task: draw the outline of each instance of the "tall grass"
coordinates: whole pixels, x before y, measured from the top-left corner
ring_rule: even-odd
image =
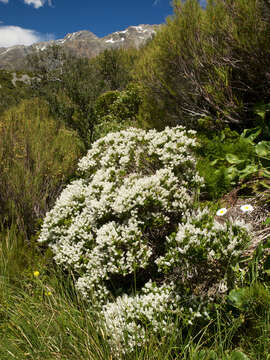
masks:
[[[96,320],[90,310],[77,296],[74,289],[71,275],[65,273],[54,267],[50,258],[32,245],[32,253],[28,253],[29,247],[21,238],[14,226],[8,231],[2,232],[0,246],[0,338],[0,359],[7,359],[109,359],[109,349],[102,337],[102,333],[98,333],[96,327]],[[34,271],[40,271],[39,278],[33,275]]]
[[[248,314],[252,314],[251,307],[247,313],[231,310],[224,304],[216,307],[208,324],[195,324],[191,327],[182,326],[181,319],[176,320],[173,335],[156,337],[149,332],[147,343],[144,348],[139,348],[132,354],[117,354],[112,351],[107,340],[105,331],[102,326],[98,326],[98,317],[91,309],[91,304],[86,303],[76,292],[74,286],[73,275],[55,266],[50,255],[32,243],[31,250],[13,224],[10,229],[0,232],[0,360],[9,360],[13,359],[22,360],[51,360],[55,359],[68,360],[147,360],[170,360],[245,359],[270,359],[270,328],[269,324],[270,310],[264,303],[263,312],[254,315],[252,319]],[[251,290],[254,294],[252,301],[256,303],[258,292]],[[269,290],[264,288],[266,299],[270,294]],[[39,271],[39,276],[35,277],[33,271]],[[256,310],[263,307],[257,302]],[[260,302],[264,301],[261,290]]]

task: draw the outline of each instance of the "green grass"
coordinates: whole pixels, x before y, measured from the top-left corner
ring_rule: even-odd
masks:
[[[208,324],[203,324],[198,323],[188,328],[176,322],[174,333],[170,336],[158,337],[148,334],[148,341],[144,349],[137,349],[133,354],[123,355],[113,353],[107,341],[105,331],[97,325],[98,320],[96,316],[91,310],[91,306],[85,302],[79,297],[74,288],[72,274],[65,272],[54,265],[50,254],[34,244],[24,243],[23,239],[14,226],[0,234],[0,360],[16,360],[51,360],[55,359],[68,360],[112,360],[116,359],[137,360],[149,359],[154,360],[182,360],[190,359],[195,360],[228,359],[270,359],[270,327],[269,323],[270,313],[269,306],[261,306],[265,299],[269,300],[270,293],[267,287],[260,291],[260,301],[256,302],[256,298],[259,290],[253,291],[254,295],[250,302],[254,308],[249,307],[247,311],[239,311],[235,309],[228,310],[228,306],[224,304],[216,307]],[[39,271],[40,275],[35,277],[33,271]]]

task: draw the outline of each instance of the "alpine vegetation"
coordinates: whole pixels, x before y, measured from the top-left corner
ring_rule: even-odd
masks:
[[[92,302],[91,306],[101,314],[101,326],[105,327],[112,346],[115,350],[123,353],[132,351],[146,342],[146,332],[169,334],[173,327],[175,316],[179,316],[185,321],[191,323],[195,317],[208,316],[206,309],[203,305],[208,303],[233,286],[239,277],[232,275],[243,249],[248,245],[247,229],[243,223],[216,222],[208,209],[194,209],[195,195],[199,188],[203,186],[203,180],[196,171],[196,160],[194,152],[196,145],[196,133],[191,130],[187,131],[182,127],[175,127],[159,132],[155,130],[146,131],[133,128],[115,133],[111,133],[95,142],[85,157],[80,160],[79,165],[80,179],[75,180],[64,190],[51,211],[46,215],[39,239],[40,242],[47,242],[54,254],[55,262],[73,270],[76,276],[76,287],[85,299]]]

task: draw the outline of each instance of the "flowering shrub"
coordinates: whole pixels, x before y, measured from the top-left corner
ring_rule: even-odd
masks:
[[[64,190],[53,208],[45,218],[39,241],[48,243],[54,253],[56,262],[72,269],[77,273],[76,287],[85,298],[94,299],[96,308],[102,314],[112,345],[126,351],[131,351],[135,345],[144,344],[145,324],[153,332],[170,332],[173,314],[181,308],[182,296],[194,296],[186,289],[191,279],[198,286],[197,276],[203,264],[206,279],[212,286],[211,271],[218,263],[218,276],[213,277],[219,281],[219,287],[223,292],[228,283],[224,282],[229,264],[235,262],[247,242],[247,235],[241,224],[216,224],[207,211],[192,211],[195,190],[203,184],[203,179],[196,173],[196,160],[192,151],[196,145],[195,132],[176,127],[159,132],[152,130],[148,132],[140,129],[131,129],[108,135],[94,143],[86,156],[79,161],[81,179],[74,181]],[[191,311],[191,317],[197,317],[196,311]],[[194,294],[198,287],[193,286]]]
[[[183,217],[176,232],[167,237],[165,255],[160,257],[155,261],[158,266],[160,272],[173,274],[181,293],[185,292],[187,283],[194,293],[202,293],[208,296],[221,294],[227,291],[229,287],[235,285],[237,274],[233,275],[233,270],[238,261],[249,242],[248,233],[250,227],[240,220],[229,222],[220,223],[214,220],[213,216],[209,213],[209,209],[205,208],[204,210],[191,211],[187,211]],[[230,279],[227,278],[230,273]]]
[[[141,346],[145,344],[146,340],[146,326],[148,332],[168,334],[174,330],[174,317],[176,312],[179,312],[178,307],[180,298],[174,291],[173,284],[158,286],[150,280],[142,289],[141,293],[134,296],[128,296],[127,294],[117,297],[116,301],[107,303],[103,308],[102,313],[108,333],[112,335],[109,340],[112,346],[116,351],[123,352],[127,352],[131,350],[136,346]]]

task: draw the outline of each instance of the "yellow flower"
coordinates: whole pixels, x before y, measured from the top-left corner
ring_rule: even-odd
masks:
[[[34,271],[33,273],[34,277],[38,277],[40,274],[40,272],[38,271]]]
[[[53,292],[49,291],[44,294],[47,296],[51,296],[53,294],[51,293]]]

